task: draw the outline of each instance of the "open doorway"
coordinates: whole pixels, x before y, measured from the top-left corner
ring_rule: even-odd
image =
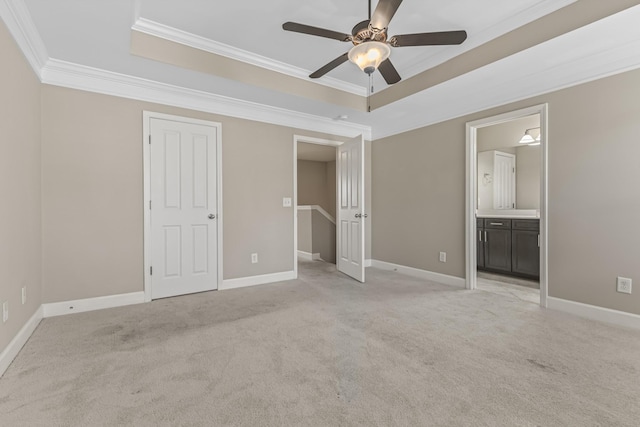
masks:
[[[517,293],[520,298],[546,306],[547,288],[547,236],[546,171],[547,149],[546,126],[546,106],[542,105],[473,122],[467,124],[467,285],[468,289],[481,289],[497,293]]]
[[[294,135],[293,148],[294,172],[293,176],[294,192],[294,234],[294,245],[293,256],[295,277],[298,273],[299,243],[298,205],[304,206],[301,211],[307,210],[318,213],[314,216],[326,224],[327,220],[333,223],[325,228],[330,230],[335,227],[335,232],[322,232],[322,227],[317,230],[325,241],[326,257],[335,259],[337,270],[360,282],[365,283],[365,241],[366,237],[365,226],[368,215],[364,210],[365,202],[365,164],[364,139],[361,134],[344,142],[339,142],[309,137]],[[330,184],[324,187],[325,195],[315,199],[308,198],[309,194],[304,194],[307,205],[298,202],[298,148],[301,143],[307,144],[300,146],[307,156],[300,161],[313,161],[322,160],[331,163],[330,156],[333,155],[335,166],[331,164],[315,166],[325,176],[317,180]],[[306,245],[307,250],[301,248],[302,256],[322,258],[322,253],[313,242],[315,232],[311,229],[311,244]],[[325,207],[320,204],[324,197]],[[330,211],[335,209],[335,214],[331,216]],[[316,159],[316,155],[326,157]],[[322,146],[331,150],[322,149]]]
[[[297,142],[297,193],[298,247],[297,254],[299,260],[319,260],[336,265],[336,148],[332,146],[315,144],[304,142]]]

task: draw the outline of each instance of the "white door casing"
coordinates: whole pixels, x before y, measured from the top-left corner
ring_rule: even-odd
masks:
[[[365,245],[365,230],[364,223],[367,217],[364,207],[364,140],[362,134],[338,147],[338,159],[337,163],[338,175],[337,240],[337,269],[361,282],[365,281],[364,251]]]
[[[151,299],[159,298],[218,289],[218,180],[219,126],[190,123],[151,117],[149,121],[150,144],[150,220]]]

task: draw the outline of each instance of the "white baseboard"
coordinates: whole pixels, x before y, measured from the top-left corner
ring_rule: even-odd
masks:
[[[320,253],[311,253],[303,251],[298,250],[297,252],[299,260],[300,259],[306,260],[308,261],[321,260],[320,255]]]
[[[283,272],[268,274],[232,279],[225,279],[219,287],[218,290],[225,290],[271,283],[295,279],[296,277],[295,271],[286,271]]]
[[[365,264],[364,262],[365,268],[368,267],[372,267],[372,260],[370,259],[365,259]]]
[[[130,293],[114,295],[53,303],[43,304],[43,314],[45,318],[76,313],[105,309],[136,304],[140,304],[145,302],[145,296],[143,291]]]
[[[572,301],[548,296],[547,299],[547,308],[565,312],[586,318],[599,321],[636,329],[640,329],[640,315],[614,310],[606,308]]]
[[[41,305],[2,352],[0,355],[0,377],[4,374],[7,369],[31,336],[43,318],[43,309]]]
[[[414,268],[372,259],[372,267],[390,271],[394,271],[411,276],[444,284],[461,288],[466,288],[466,282],[464,278],[457,277]]]

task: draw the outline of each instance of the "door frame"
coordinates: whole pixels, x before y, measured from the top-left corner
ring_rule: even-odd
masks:
[[[216,132],[216,167],[217,181],[216,196],[217,210],[216,214],[217,240],[217,289],[222,284],[223,278],[223,232],[222,177],[222,123],[143,110],[143,136],[142,140],[143,156],[143,201],[144,225],[143,229],[144,287],[145,302],[151,301],[151,272],[150,272],[152,256],[151,225],[150,205],[151,201],[151,165],[150,136],[150,119],[157,119],[208,126],[214,128]]]
[[[345,142],[341,141],[337,141],[294,134],[293,141],[293,220],[294,224],[293,243],[293,264],[294,278],[298,279],[298,224],[297,215],[298,207],[297,186],[298,174],[297,161],[298,143],[300,142],[334,147],[336,150],[336,207],[338,202],[338,195],[337,186],[339,185],[338,178],[339,171],[337,165],[337,148]],[[336,223],[336,264],[337,266],[338,248],[338,239],[337,241],[338,227]]]
[[[466,288],[472,290],[477,288],[476,208],[477,200],[477,129],[502,123],[524,117],[539,114],[541,138],[540,207],[540,306],[547,307],[548,293],[548,146],[549,142],[548,135],[548,104],[545,103],[506,113],[473,121],[466,123],[466,158],[465,235],[466,249],[465,247]]]

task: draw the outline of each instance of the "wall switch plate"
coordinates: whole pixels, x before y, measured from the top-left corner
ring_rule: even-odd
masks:
[[[290,198],[285,198],[287,197],[283,198],[283,207],[291,207],[292,205],[292,199]]]
[[[621,277],[617,277],[617,292],[629,294],[633,293],[632,292],[632,279],[628,278]]]
[[[256,253],[252,253],[251,256],[251,260],[252,264],[258,263],[258,254]]]
[[[23,287],[22,288],[21,295],[21,299],[23,306],[26,302],[26,296],[27,298],[26,290],[26,286],[25,286]]]
[[[446,262],[446,252],[440,252],[439,255],[439,261],[442,262]]]
[[[3,323],[7,322],[9,316],[9,312],[8,301],[4,301],[2,305],[2,315]]]

